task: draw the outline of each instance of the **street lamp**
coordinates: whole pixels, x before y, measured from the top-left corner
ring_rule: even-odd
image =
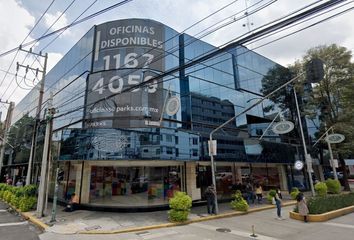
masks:
[[[343,141],[344,141],[345,138],[344,135],[340,134],[334,134],[336,133],[328,134],[328,132],[332,129],[333,131],[333,126],[328,129],[326,129],[325,133],[314,143],[312,147],[314,147],[318,142],[324,138],[327,143],[328,148],[330,156],[330,159],[335,180],[338,180],[338,178],[336,170],[336,166],[334,162],[333,154],[332,152],[331,143],[339,143]],[[323,137],[326,136],[325,138]]]
[[[304,75],[304,73],[302,73],[277,88],[265,96],[260,98],[259,99],[258,101],[247,108],[227,121],[210,132],[209,141],[209,153],[211,160],[212,178],[212,182],[216,190],[215,168],[214,161],[214,155],[216,155],[216,141],[213,140],[213,134],[234,120],[241,115],[245,113],[260,103],[261,103],[266,99],[268,98],[281,89],[285,87]],[[215,206],[216,214],[218,214],[218,203],[217,198],[216,196],[215,202]]]
[[[258,101],[242,111],[221,125],[210,132],[209,141],[209,154],[211,159],[212,177],[212,182],[216,189],[215,169],[214,160],[214,155],[216,155],[216,141],[213,141],[213,134],[234,120],[241,115],[245,113],[263,101],[268,98],[281,89],[285,87],[304,75],[306,73],[302,73],[297,76],[291,79],[274,90],[265,96],[260,98]],[[317,59],[314,59],[308,62],[306,66],[307,80],[313,83],[318,82],[323,78],[323,64],[321,60]],[[304,138],[298,105],[295,89],[294,89],[296,104],[299,120],[303,142],[304,149],[306,161],[308,168],[309,176],[311,176],[310,166],[312,169],[310,158],[307,154],[306,144],[305,146]],[[215,200],[215,205],[216,214],[218,214],[218,207],[217,196]],[[313,196],[315,194],[313,188],[312,177],[310,177],[311,188]]]

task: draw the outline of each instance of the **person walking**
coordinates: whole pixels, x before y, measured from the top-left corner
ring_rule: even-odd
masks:
[[[216,214],[216,206],[215,202],[216,196],[216,191],[214,186],[213,184],[209,186],[208,186],[204,194],[207,200],[207,206],[208,214]]]
[[[257,183],[255,189],[256,197],[257,195],[257,200],[258,204],[261,204],[262,202],[262,196],[263,192],[262,187],[259,183]]]
[[[297,204],[298,210],[300,215],[303,216],[304,220],[304,222],[308,222],[308,215],[309,211],[307,205],[307,203],[303,194],[304,193],[299,193],[296,198],[297,202]]]
[[[279,195],[280,190],[278,189],[276,192],[275,196],[274,197],[275,202],[277,209],[277,218],[278,220],[282,220],[283,219],[281,213],[281,203],[282,205],[281,195]]]

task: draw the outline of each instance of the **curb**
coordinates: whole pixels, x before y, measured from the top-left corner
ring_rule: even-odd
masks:
[[[31,214],[27,212],[22,212],[16,209],[16,211],[20,214],[27,220],[31,222],[37,226],[44,231],[50,227],[50,226],[44,223],[40,220]]]
[[[275,206],[273,205],[268,205],[270,206],[266,206],[258,208],[251,209],[247,212],[243,212],[237,211],[225,213],[213,216],[209,216],[200,218],[193,219],[180,223],[169,223],[153,225],[148,226],[136,227],[118,230],[110,230],[112,231],[101,230],[79,231],[78,234],[115,234],[132,232],[136,232],[155,229],[171,227],[178,226],[187,225],[193,223],[206,221],[223,218],[245,215],[249,213],[257,212],[265,210],[267,210],[275,208]],[[291,201],[287,202],[282,204],[283,207],[295,205],[297,201]]]
[[[45,230],[50,226],[44,223],[40,220],[28,212],[21,212],[21,210],[16,208],[10,204],[4,201],[1,201],[6,204],[19,214],[26,220],[30,221],[31,222],[37,226],[42,230],[44,231]]]
[[[159,224],[147,226],[128,228],[119,230],[109,230],[111,231],[101,230],[79,231],[78,234],[117,234],[122,233],[135,232],[149,230],[163,228],[178,226],[187,225],[193,223],[206,221],[223,218],[245,215],[249,213],[257,212],[272,209],[276,207],[273,205],[266,206],[252,209],[246,212],[235,211],[221,214],[212,216],[208,216],[200,218],[193,219],[180,223],[169,223]],[[22,212],[18,209],[15,208],[8,204],[10,206],[27,220],[31,222],[37,226],[44,231],[48,229],[50,226],[46,224],[39,219],[28,212]],[[296,204],[296,201],[290,201],[282,204],[282,206],[291,206]]]

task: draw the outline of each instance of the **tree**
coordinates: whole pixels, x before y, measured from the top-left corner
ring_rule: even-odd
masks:
[[[34,118],[27,115],[25,115],[13,125],[11,127],[8,134],[8,141],[14,148],[12,152],[14,161],[17,163],[20,163],[28,161],[30,150],[32,137],[32,133],[34,124]],[[11,146],[6,146],[7,148]]]
[[[354,65],[351,61],[352,56],[351,52],[344,47],[337,46],[336,44],[319,46],[308,50],[303,59],[303,63],[310,61],[310,59],[317,58],[321,59],[325,65],[324,70],[325,74],[324,78],[320,83],[313,87],[313,94],[309,96],[309,100],[306,105],[307,112],[311,112],[316,114],[308,115],[313,118],[318,116],[320,120],[320,127],[319,136],[325,131],[325,126],[329,127],[333,126],[336,132],[344,134],[346,138],[345,142],[336,145],[336,150],[338,153],[338,158],[343,169],[343,176],[345,184],[345,189],[349,191],[349,186],[347,180],[347,173],[345,168],[344,157],[353,156],[354,152],[354,142],[353,129],[354,124],[353,101],[352,99],[354,95],[354,79],[353,77]]]

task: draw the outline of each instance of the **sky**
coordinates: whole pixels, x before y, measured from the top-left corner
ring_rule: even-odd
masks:
[[[223,19],[227,21],[234,19],[242,18],[201,39],[217,47],[245,34],[256,30],[264,24],[268,23],[310,4],[318,2],[322,3],[327,1],[303,0],[237,0],[133,0],[125,4],[67,30],[52,43],[46,47],[53,37],[41,40],[33,45],[33,51],[38,52],[43,49],[43,54],[48,52],[48,72],[93,25],[95,25],[114,20],[130,18],[142,18],[156,20],[174,29],[180,33],[195,23],[225,6],[230,5],[185,32],[193,36],[208,27],[215,26]],[[95,3],[79,19],[119,2],[121,0],[55,0],[41,20],[34,26],[53,0],[0,0],[0,54],[19,46],[22,42],[26,43],[42,36],[45,32],[49,33],[73,22],[90,4]],[[274,40],[307,26],[319,20],[345,9],[354,7],[354,2],[345,0],[346,5],[321,16],[270,37],[245,45],[250,49],[280,64],[286,66],[301,58],[305,55],[308,49],[321,45],[337,44],[353,51],[354,47],[354,35],[353,10],[347,13],[276,41]],[[16,77],[16,62],[26,65],[30,65],[34,62],[33,68],[42,68],[33,57],[26,57],[25,53],[16,51],[0,58],[0,100],[18,103],[33,87],[41,77],[39,72],[37,78],[30,70],[26,76],[26,80],[24,83],[25,68],[20,67]],[[1,120],[5,119],[8,104],[0,104]],[[252,15],[253,5],[258,7],[267,3],[270,5]]]

